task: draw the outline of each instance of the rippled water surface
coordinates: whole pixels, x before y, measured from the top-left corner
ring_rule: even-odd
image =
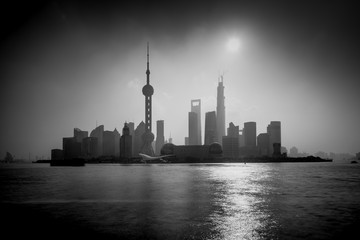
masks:
[[[47,164],[36,164],[0,165],[1,214],[6,223],[2,225],[2,230],[16,237],[24,236],[45,239],[61,239],[70,237],[105,239],[350,239],[359,239],[360,217],[360,166],[348,164],[322,163],[285,163],[249,164],[160,164],[128,165],[96,164],[83,167],[51,167]]]

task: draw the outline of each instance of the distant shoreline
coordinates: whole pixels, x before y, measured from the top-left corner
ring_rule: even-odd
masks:
[[[318,162],[333,162],[333,159],[324,159],[319,157],[309,156],[307,157],[257,157],[235,158],[224,158],[226,157],[218,158],[210,158],[199,160],[201,159],[188,159],[182,160],[176,159],[170,159],[166,164],[190,163],[295,163]],[[95,160],[85,161],[86,164],[105,164],[109,163],[115,164],[113,163],[126,164],[144,164],[141,162],[137,160],[139,159],[135,158],[128,161],[124,162],[117,160],[111,161],[107,161]],[[43,163],[52,164],[51,160],[38,160],[31,163]],[[146,164],[157,163],[164,163],[160,161],[159,162],[155,161],[153,162],[149,162]],[[57,160],[57,162],[61,162],[63,160]],[[66,160],[68,162],[72,160]]]

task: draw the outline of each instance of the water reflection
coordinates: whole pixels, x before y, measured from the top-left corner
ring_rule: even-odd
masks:
[[[270,185],[264,184],[269,180],[271,172],[267,171],[266,167],[260,171],[253,164],[251,167],[248,165],[227,165],[229,166],[218,168],[214,168],[210,176],[213,182],[213,190],[214,194],[213,203],[216,209],[211,215],[211,219],[215,224],[215,229],[219,232],[222,239],[259,239],[263,238],[272,239],[276,238],[277,221],[272,216],[268,209],[268,200],[267,195],[274,190]]]
[[[56,239],[63,239],[72,236],[84,239],[95,235],[98,239],[166,239],[327,239],[337,236],[341,239],[346,234],[359,234],[354,226],[359,226],[359,213],[360,185],[359,168],[321,164],[202,164],[186,165],[90,165],[83,168],[52,168],[42,165],[33,165],[21,167],[0,168],[0,209],[6,222],[5,233],[18,234],[25,233],[38,239],[48,239],[50,231],[59,233]],[[17,230],[20,225],[23,231]],[[35,222],[32,216],[37,216]]]

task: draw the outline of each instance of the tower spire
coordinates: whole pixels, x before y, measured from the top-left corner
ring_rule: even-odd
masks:
[[[150,83],[149,80],[150,82],[150,77],[149,62],[149,42],[147,42],[147,68],[146,72],[147,78],[147,85],[151,84]]]

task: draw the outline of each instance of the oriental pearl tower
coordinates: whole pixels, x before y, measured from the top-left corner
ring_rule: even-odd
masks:
[[[147,80],[146,85],[142,88],[142,92],[145,97],[145,131],[142,137],[143,144],[141,149],[141,153],[146,154],[150,156],[154,156],[154,152],[152,147],[152,143],[154,139],[154,135],[152,132],[152,119],[151,115],[152,105],[152,96],[154,92],[153,88],[150,84],[150,80],[149,59],[149,44],[147,44],[147,66],[146,75],[147,77],[146,82]]]

